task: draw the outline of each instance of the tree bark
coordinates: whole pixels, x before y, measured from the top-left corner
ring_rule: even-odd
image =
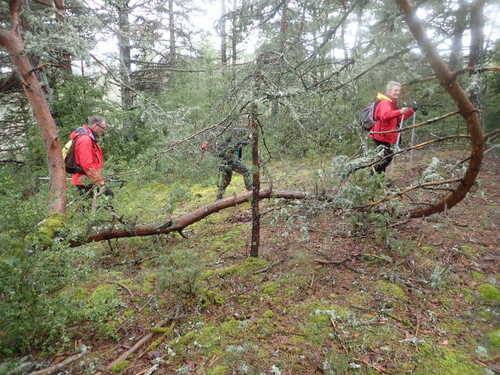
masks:
[[[169,30],[170,40],[169,51],[170,65],[173,66],[175,65],[176,57],[176,42],[175,31],[174,4],[174,0],[169,0],[168,4],[169,6]]]
[[[72,74],[72,70],[71,65],[72,59],[71,54],[66,51],[61,50],[57,50],[56,54],[57,53],[60,58],[59,62],[61,70],[70,77]],[[64,18],[65,4],[65,0],[54,0],[54,4],[57,11],[56,16],[57,21],[62,23],[65,22]]]
[[[21,0],[10,0],[9,2],[11,25],[11,30],[0,30],[0,45],[4,47],[11,57],[12,62],[18,73],[25,93],[32,108],[47,151],[47,162],[50,181],[49,186],[49,198],[48,207],[49,213],[59,212],[63,212],[65,208],[66,177],[62,157],[61,148],[57,132],[57,128],[49,108],[49,104],[45,96],[39,81],[34,73],[34,70],[24,50],[24,43],[20,34],[21,30],[20,15],[22,4]]]
[[[284,51],[286,47],[287,36],[288,32],[288,28],[289,24],[288,19],[288,0],[286,0],[282,2],[282,12],[280,22],[280,42],[282,50]]]
[[[455,102],[461,115],[465,119],[471,139],[471,154],[469,164],[464,176],[456,190],[452,192],[440,201],[436,202],[431,206],[422,209],[418,209],[410,212],[410,217],[419,217],[426,216],[449,209],[461,201],[466,195],[474,183],[479,172],[482,162],[484,147],[484,137],[481,128],[477,110],[471,102],[458,82],[446,64],[442,61],[435,48],[427,36],[422,25],[416,16],[415,12],[410,4],[409,0],[395,0],[399,6],[414,37],[418,43],[420,48],[427,58],[441,84]]]
[[[252,159],[253,169],[252,178],[253,186],[251,207],[252,205],[252,230],[250,256],[253,257],[258,257],[259,253],[260,239],[260,220],[259,205],[260,183],[260,173],[259,150],[259,130],[256,115],[257,117],[256,105],[253,105],[251,117],[252,137]]]
[[[122,109],[126,111],[133,107],[133,93],[130,87],[131,59],[130,28],[130,23],[129,16],[130,12],[128,0],[123,0],[117,8],[119,19],[119,31],[118,36],[120,59],[120,78],[122,83],[120,87],[121,99]],[[127,129],[131,129],[131,134],[135,134],[135,129],[132,129],[132,122],[130,118],[126,117],[124,121],[124,127]]]
[[[234,2],[233,10],[231,20],[231,30],[232,28],[231,35],[231,47],[232,65],[236,65],[237,61],[237,48],[239,36],[238,24],[238,20],[236,12],[236,2]]]
[[[451,51],[449,59],[449,65],[451,70],[459,70],[462,66],[462,60],[463,56],[462,51],[462,41],[464,32],[467,27],[467,7],[464,0],[460,0],[460,4],[459,8],[455,13],[455,22],[454,29],[452,37],[452,42]]]
[[[221,19],[220,27],[221,39],[221,62],[223,66],[227,65],[227,45],[226,24],[226,4],[225,0],[221,0],[221,14],[222,12]]]
[[[484,35],[483,31],[484,23],[483,11],[485,3],[485,0],[476,0],[473,4],[471,8],[471,18],[470,22],[471,32],[471,41],[469,58],[468,67],[471,69],[475,68],[481,61],[483,56],[484,40]]]

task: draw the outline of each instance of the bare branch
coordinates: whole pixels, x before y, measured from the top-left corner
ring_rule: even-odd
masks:
[[[370,132],[370,134],[383,134],[394,133],[398,133],[406,131],[420,127],[435,123],[446,118],[447,118],[460,113],[457,111],[453,112],[451,112],[444,115],[427,120],[421,123],[415,125],[397,129],[395,130],[376,132]]]
[[[399,198],[410,192],[418,189],[427,187],[447,184],[454,183],[462,181],[462,178],[454,178],[446,180],[439,181],[435,181],[423,183],[407,188],[404,190],[396,193],[390,196],[387,196],[377,201],[365,206],[356,207],[356,209],[362,209],[376,206],[383,203]]]

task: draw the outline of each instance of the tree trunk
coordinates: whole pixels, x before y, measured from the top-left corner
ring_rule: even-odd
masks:
[[[226,24],[226,5],[225,0],[221,0],[221,7],[222,5],[221,11],[222,15],[221,16],[220,30],[221,36],[221,62],[223,66],[227,65],[227,45]]]
[[[50,181],[49,186],[49,196],[48,209],[49,213],[59,212],[63,212],[65,208],[66,177],[63,165],[62,155],[56,125],[49,108],[49,105],[46,99],[39,81],[34,73],[33,67],[30,62],[24,51],[24,43],[20,35],[21,27],[19,20],[19,16],[21,8],[21,1],[17,0],[10,0],[11,29],[8,31],[0,30],[0,45],[4,47],[11,57],[12,62],[16,68],[18,73],[25,93],[32,108],[47,151],[47,162]]]
[[[280,41],[281,49],[284,51],[286,47],[286,43],[288,30],[288,1],[286,0],[282,2],[282,12],[280,22]]]
[[[239,35],[237,22],[238,22],[236,11],[237,6],[236,1],[234,3],[232,15],[231,20],[231,30],[232,28],[231,37],[231,46],[232,64],[236,66],[237,58],[237,47]]]
[[[60,68],[66,75],[71,76],[72,74],[72,69],[71,65],[72,59],[71,55],[67,51],[60,50],[56,51],[60,58],[59,62]],[[54,0],[55,7],[57,11],[56,16],[57,21],[62,23],[65,22],[64,18],[65,4],[65,0]]]
[[[130,13],[128,0],[124,0],[117,8],[119,17],[119,31],[118,36],[120,59],[120,73],[121,85],[120,89],[121,95],[121,103],[123,111],[128,111],[133,105],[133,94],[130,88],[131,57],[130,30],[129,12]],[[132,129],[133,125],[131,119],[127,117],[124,121],[124,127],[131,130],[131,134],[135,134],[135,129]]]
[[[169,0],[168,4],[169,6],[169,30],[170,40],[169,53],[170,63],[171,65],[175,65],[176,59],[176,44],[174,14],[174,0]]]
[[[428,60],[443,87],[453,99],[457,106],[460,113],[466,121],[471,140],[471,154],[469,164],[464,176],[456,190],[447,195],[443,200],[439,201],[428,207],[410,212],[410,217],[419,217],[426,216],[449,209],[461,201],[466,195],[474,183],[479,172],[482,162],[484,146],[484,138],[480,124],[479,117],[476,109],[467,96],[455,77],[450,71],[448,67],[441,59],[435,48],[427,36],[422,25],[416,16],[415,11],[410,4],[409,0],[395,0],[399,6],[414,37],[418,43],[420,48]]]
[[[484,23],[483,11],[485,3],[485,0],[477,0],[472,4],[471,11],[471,18],[470,22],[471,32],[471,41],[469,58],[468,67],[471,69],[475,68],[481,61],[483,56],[484,40],[484,35],[483,31]]]
[[[451,51],[449,59],[449,66],[452,71],[459,70],[462,66],[463,61],[462,44],[463,35],[465,30],[467,26],[467,7],[464,1],[465,0],[461,0],[459,9],[455,13],[455,24],[453,33],[452,38],[452,42]]]
[[[259,150],[259,130],[256,117],[257,115],[257,109],[254,103],[251,114],[252,142],[252,160],[253,168],[252,179],[253,183],[252,200],[251,204],[252,208],[252,231],[250,255],[252,257],[258,257],[259,253],[260,239],[260,218],[259,207],[260,185],[260,173]]]

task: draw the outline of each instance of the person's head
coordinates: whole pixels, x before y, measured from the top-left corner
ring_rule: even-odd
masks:
[[[93,115],[88,118],[88,125],[89,127],[96,136],[103,136],[107,128],[107,124],[105,118],[101,116]]]
[[[401,90],[401,83],[394,81],[389,81],[386,86],[386,90],[385,93],[389,98],[397,100],[399,98]]]

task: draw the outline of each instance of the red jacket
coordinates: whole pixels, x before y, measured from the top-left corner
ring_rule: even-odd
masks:
[[[377,105],[375,111],[374,118],[376,121],[371,131],[372,132],[376,132],[396,130],[399,126],[402,117],[400,109],[397,108],[397,102],[379,93],[376,99],[380,99],[380,101]],[[393,144],[397,143],[398,137],[398,132],[393,133],[379,134],[374,134],[370,133],[369,136],[373,139],[382,142]],[[404,113],[403,118],[406,119],[413,115],[414,110],[410,108]]]
[[[104,179],[103,178],[101,172],[103,168],[104,164],[103,149],[97,144],[95,136],[90,128],[86,124],[72,132],[70,136],[75,142],[74,149],[75,161],[85,172],[85,174],[72,174],[72,185],[85,185],[81,178],[87,175],[92,175],[92,180],[100,180],[91,182],[97,183]]]

